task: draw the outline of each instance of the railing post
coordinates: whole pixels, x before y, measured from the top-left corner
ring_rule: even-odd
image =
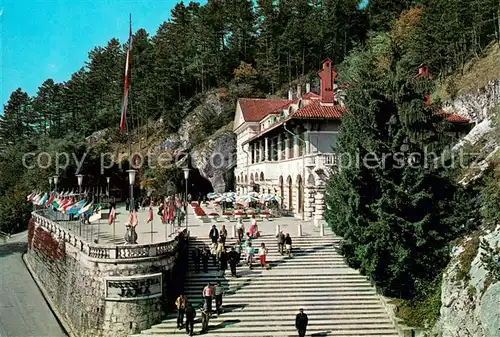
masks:
[[[322,220],[319,224],[320,226],[320,236],[324,236],[325,235],[324,230],[324,224]]]
[[[236,238],[236,225],[233,224],[232,227],[232,238]]]
[[[302,235],[302,224],[298,224],[298,237],[301,237]]]
[[[277,236],[280,232],[280,226],[278,223],[276,226],[276,234]]]

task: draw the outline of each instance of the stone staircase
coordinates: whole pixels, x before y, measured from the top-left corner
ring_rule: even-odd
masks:
[[[197,309],[202,303],[202,290],[208,282],[214,283],[219,279],[226,290],[226,295],[223,299],[223,313],[218,317],[214,316],[210,319],[208,337],[243,337],[298,336],[295,327],[295,316],[302,307],[309,318],[307,336],[366,336],[395,337],[399,335],[374,290],[368,281],[356,271],[347,267],[335,249],[338,240],[332,233],[325,236],[293,238],[294,256],[289,258],[280,255],[277,250],[276,238],[272,235],[264,236],[253,241],[253,246],[257,248],[263,241],[269,249],[268,262],[271,266],[270,270],[263,269],[256,263],[251,271],[246,265],[237,267],[238,278],[232,278],[228,269],[223,277],[209,260],[209,273],[195,274],[192,264],[186,280],[185,294]],[[133,337],[153,337],[185,335],[185,330],[176,330],[176,319],[173,314],[169,318]],[[209,243],[208,239],[191,237],[190,249]],[[199,335],[201,328],[201,315],[198,309],[195,324],[195,334]],[[215,299],[212,306],[215,309]]]

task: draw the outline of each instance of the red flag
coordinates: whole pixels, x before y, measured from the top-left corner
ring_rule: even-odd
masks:
[[[162,211],[162,223],[165,224],[167,223],[167,201],[165,197],[163,204]]]
[[[152,222],[153,220],[153,209],[151,206],[149,207],[148,216],[147,223]]]
[[[122,106],[121,112],[120,129],[120,133],[123,133],[125,131],[126,123],[126,119],[128,100],[129,81],[132,55],[131,56],[132,42],[133,39],[132,34],[132,29],[131,18],[130,20],[129,43],[127,52],[125,69],[124,86],[124,90]]]
[[[53,195],[51,192],[50,196],[45,205],[47,207],[49,207],[55,199],[54,193]]]
[[[108,220],[108,224],[110,225],[113,224],[114,220],[116,216],[116,211],[115,207],[113,207],[110,212]]]
[[[135,208],[130,214],[129,219],[129,223],[131,227],[135,227],[138,223],[137,214]]]

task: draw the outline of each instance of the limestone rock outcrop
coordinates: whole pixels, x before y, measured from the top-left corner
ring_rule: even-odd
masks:
[[[204,143],[197,146],[191,152],[191,163],[193,167],[197,168],[203,177],[210,181],[215,192],[219,193],[233,189],[234,179],[233,174],[233,170],[236,164],[236,138],[234,133],[228,131],[209,139]]]
[[[500,330],[500,281],[490,278],[481,260],[482,249],[479,247],[471,248],[476,250],[474,257],[465,278],[461,279],[460,272],[460,264],[464,254],[471,254],[470,240],[485,239],[493,247],[500,245],[500,225],[496,229],[476,238],[470,237],[466,238],[460,246],[456,247],[451,261],[443,276],[441,299],[442,303],[439,320],[430,334],[433,337],[498,337]]]
[[[497,105],[500,100],[500,79],[489,82],[485,87],[478,89],[474,92],[463,94],[450,101],[444,102],[443,107],[444,111],[456,113],[462,116],[467,117],[474,122],[481,122],[487,118],[493,108]]]

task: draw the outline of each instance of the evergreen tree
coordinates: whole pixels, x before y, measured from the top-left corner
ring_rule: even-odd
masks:
[[[379,66],[384,65],[372,50],[360,52],[357,61],[359,66],[350,83],[355,87],[348,92],[347,103],[350,113],[343,120],[339,151],[354,158],[358,155],[361,159],[358,165],[342,166],[340,172],[332,177],[327,194],[327,218],[334,231],[343,237],[342,250],[350,264],[369,276],[386,294],[409,298],[414,297],[418,282],[431,282],[448,262],[449,256],[448,243],[472,225],[463,211],[461,191],[452,181],[451,173],[445,170],[433,157],[440,158],[446,145],[445,124],[433,107],[426,104],[425,95],[433,84],[429,79],[415,77],[415,69],[400,61],[397,52],[392,51],[393,59],[388,72],[382,72]]]
[[[19,88],[12,93],[6,105],[4,105],[4,114],[1,119],[0,130],[0,136],[3,143],[15,143],[26,138],[31,135],[32,135],[36,126],[37,119],[32,110],[31,100],[27,93],[23,92],[21,88]]]

